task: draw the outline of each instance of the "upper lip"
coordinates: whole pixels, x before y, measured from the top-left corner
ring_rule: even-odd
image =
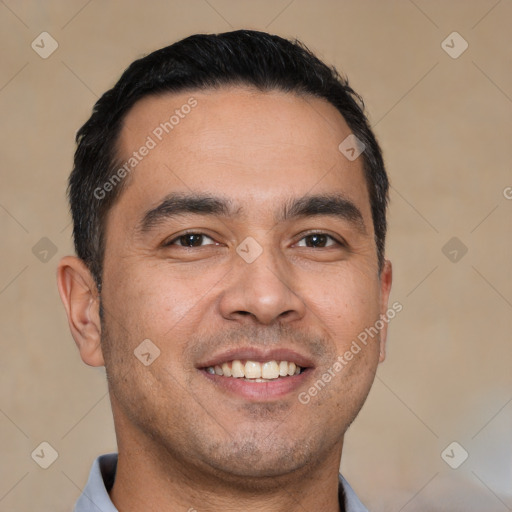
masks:
[[[297,365],[303,368],[314,367],[312,360],[308,357],[293,350],[284,348],[277,348],[266,350],[254,347],[243,347],[241,348],[235,348],[227,350],[215,355],[208,359],[201,362],[196,366],[199,368],[206,368],[212,366],[221,365],[225,362],[236,360],[248,360],[262,363],[273,360],[278,361],[284,361],[293,362]]]

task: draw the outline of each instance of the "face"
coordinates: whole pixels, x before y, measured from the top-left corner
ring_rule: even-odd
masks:
[[[328,460],[339,462],[343,434],[360,409],[372,383],[386,334],[382,331],[349,360],[344,356],[362,331],[374,325],[386,308],[391,278],[389,265],[379,274],[369,198],[360,158],[350,162],[337,147],[352,132],[335,108],[323,100],[280,92],[263,93],[236,87],[213,91],[163,95],[139,101],[126,117],[119,144],[120,160],[127,161],[137,150],[140,157],[107,220],[102,299],[103,309],[102,344],[119,444],[134,443],[196,469],[228,477],[277,476]],[[177,115],[167,133],[161,126],[177,109]],[[148,137],[156,144],[142,157],[141,145],[153,146]]]

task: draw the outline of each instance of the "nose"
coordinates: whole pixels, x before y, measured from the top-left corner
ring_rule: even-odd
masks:
[[[299,290],[299,279],[290,264],[278,253],[278,249],[265,248],[261,254],[250,264],[237,254],[234,255],[233,269],[226,277],[227,282],[220,296],[219,306],[222,316],[229,320],[234,320],[245,323],[257,323],[269,325],[275,322],[290,322],[298,320],[304,317],[306,307]]]

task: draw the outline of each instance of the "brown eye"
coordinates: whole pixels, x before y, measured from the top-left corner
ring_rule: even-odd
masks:
[[[186,247],[199,247],[205,245],[212,245],[202,243],[206,240],[209,240],[214,243],[215,243],[212,238],[200,233],[186,233],[188,234],[181,235],[172,240],[165,244],[166,246],[175,245]]]
[[[324,233],[314,233],[305,236],[299,241],[297,245],[301,246],[317,248],[323,248],[328,247],[334,245],[343,245],[331,236]],[[303,243],[301,242],[306,241]]]

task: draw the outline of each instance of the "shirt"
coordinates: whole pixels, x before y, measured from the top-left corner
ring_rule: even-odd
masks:
[[[117,508],[113,504],[108,494],[114,482],[118,457],[117,453],[103,454],[94,460],[87,483],[81,495],[75,505],[73,512],[118,512]],[[339,494],[340,506],[344,505],[345,512],[368,512],[345,479],[340,473],[339,478]]]

